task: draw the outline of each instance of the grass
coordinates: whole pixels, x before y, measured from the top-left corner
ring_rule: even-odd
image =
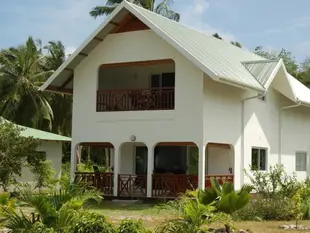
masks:
[[[157,225],[162,223],[166,220],[173,217],[169,211],[158,211],[154,204],[141,203],[137,203],[121,202],[104,201],[101,205],[92,206],[92,211],[99,212],[105,215],[109,220],[115,224],[120,223],[123,219],[127,218],[134,219],[141,219],[146,227],[150,229],[154,229]],[[237,229],[249,230],[254,233],[258,233],[262,232],[267,233],[285,233],[283,232],[296,233],[305,232],[307,231],[289,230],[280,229],[279,226],[286,224],[294,224],[293,221],[269,221],[259,222],[249,221],[247,222],[236,222]],[[310,226],[310,221],[301,221],[300,224]],[[218,228],[224,227],[220,224],[215,224],[211,227]]]

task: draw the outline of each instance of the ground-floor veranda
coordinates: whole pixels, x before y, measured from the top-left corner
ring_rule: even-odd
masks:
[[[151,147],[139,142],[126,142],[117,147],[114,146],[110,143],[80,143],[76,148],[77,155],[82,147],[104,147],[106,156],[108,150],[108,158],[109,170],[104,172],[100,171],[95,167],[93,172],[75,172],[75,178],[79,177],[90,182],[101,190],[104,196],[125,197],[138,197],[163,198],[176,197],[179,193],[183,193],[187,190],[199,188],[205,188],[210,187],[212,177],[216,178],[221,183],[234,181],[234,151],[233,146],[227,144],[217,143],[209,143],[203,147],[199,147],[195,144],[190,142],[160,142]],[[72,156],[74,160],[77,156]]]

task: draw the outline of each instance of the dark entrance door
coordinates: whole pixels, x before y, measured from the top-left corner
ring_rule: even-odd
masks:
[[[135,168],[135,173],[138,175],[142,175],[147,174],[147,147],[145,146],[138,146],[140,147],[136,147],[136,151]]]

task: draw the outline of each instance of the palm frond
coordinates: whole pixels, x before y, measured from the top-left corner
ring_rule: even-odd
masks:
[[[112,13],[115,9],[118,6],[98,6],[94,7],[90,12],[90,15],[95,18],[96,18],[103,15],[108,15]]]

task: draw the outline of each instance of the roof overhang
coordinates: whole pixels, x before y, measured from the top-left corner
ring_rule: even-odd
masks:
[[[96,48],[115,27],[117,27],[124,17],[129,13],[133,14],[137,18],[156,33],[159,36],[172,46],[204,72],[211,78],[215,80],[220,81],[216,73],[211,70],[207,67],[185,48],[171,38],[163,31],[156,25],[149,20],[129,3],[127,1],[123,1],[106,19],[82,44],[49,78],[40,88],[41,92],[42,91],[46,90],[54,92],[60,92],[64,93],[73,94],[74,69]]]

